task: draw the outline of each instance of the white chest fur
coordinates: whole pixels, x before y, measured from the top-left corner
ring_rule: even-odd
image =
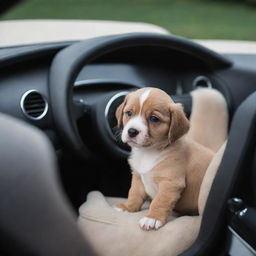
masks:
[[[144,185],[145,190],[147,194],[148,195],[153,199],[155,196],[157,192],[157,185],[153,180],[152,173],[149,171],[148,173],[142,174],[141,175],[141,179]]]
[[[148,172],[159,162],[159,158],[161,158],[161,153],[157,152],[159,151],[154,150],[139,148],[133,148],[132,151],[131,156],[129,160],[129,163],[132,169],[140,174],[144,174]]]
[[[162,151],[151,149],[137,148],[133,148],[129,162],[130,165],[132,170],[140,174],[143,183],[146,191],[148,195],[152,198],[154,197],[157,191],[157,187],[155,183],[153,181],[153,175],[152,170],[159,162],[163,160],[166,154],[166,151]]]

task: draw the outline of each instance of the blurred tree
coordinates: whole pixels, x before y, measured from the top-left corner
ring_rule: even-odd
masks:
[[[10,8],[17,4],[18,3],[22,2],[24,0],[0,0],[0,14],[5,12]]]

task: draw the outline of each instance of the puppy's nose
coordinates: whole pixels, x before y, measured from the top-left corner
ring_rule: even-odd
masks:
[[[129,136],[132,137],[136,137],[139,133],[139,131],[133,128],[130,128],[128,131]]]

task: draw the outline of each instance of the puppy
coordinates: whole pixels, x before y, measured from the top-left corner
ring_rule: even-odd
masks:
[[[148,214],[139,221],[140,227],[145,230],[158,229],[166,223],[169,215],[174,210],[180,214],[186,214],[193,215],[198,214],[198,197],[201,184],[206,170],[213,156],[213,152],[200,144],[185,136],[189,129],[189,122],[185,115],[181,104],[175,104],[168,94],[159,89],[150,87],[140,89],[130,93],[126,96],[124,102],[116,109],[116,116],[118,123],[118,127],[123,128],[121,135],[121,140],[131,146],[131,154],[128,161],[132,171],[132,181],[128,196],[128,200],[123,204],[117,204],[115,209],[123,211],[135,212],[140,210],[145,200],[149,197],[152,199]]]

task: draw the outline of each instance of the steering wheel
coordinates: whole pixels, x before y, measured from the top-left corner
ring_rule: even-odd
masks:
[[[201,61],[211,69],[213,69],[230,66],[230,64],[226,59],[214,52],[197,44],[183,38],[171,35],[166,35],[147,33],[133,33],[127,34],[100,37],[79,42],[68,47],[59,52],[54,58],[50,68],[48,85],[49,89],[51,108],[54,122],[58,133],[66,144],[81,155],[86,156],[90,155],[90,151],[84,143],[79,133],[75,113],[73,98],[73,87],[77,76],[83,67],[94,60],[108,53],[116,51],[123,48],[140,46],[141,47],[147,46],[165,48],[171,49],[177,51],[193,56]],[[120,154],[127,155],[128,151],[119,147],[115,147]],[[107,136],[103,136],[110,146],[115,143]],[[98,127],[102,126],[101,122],[102,118],[98,118]],[[191,99],[187,100],[191,108]],[[104,115],[104,108],[101,108],[102,115]]]

